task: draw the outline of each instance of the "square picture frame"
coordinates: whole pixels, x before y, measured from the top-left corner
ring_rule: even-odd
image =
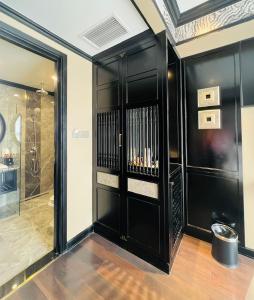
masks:
[[[214,106],[218,106],[221,104],[220,101],[220,87],[218,86],[214,86],[216,87],[211,87],[202,89],[198,89],[197,93],[198,101],[198,106],[199,108],[204,107]]]
[[[217,109],[213,110],[207,110],[199,111],[198,114],[198,128],[199,130],[206,129],[221,129],[221,111],[220,109]]]

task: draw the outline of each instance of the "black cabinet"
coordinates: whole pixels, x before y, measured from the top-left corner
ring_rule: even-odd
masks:
[[[242,88],[242,102],[243,106],[252,105],[254,105],[254,41],[253,39],[241,42],[241,66]]]
[[[179,92],[178,80],[180,67],[178,59],[170,49],[170,71],[175,79],[173,82],[169,81],[168,72],[167,52],[169,46],[165,32],[156,36],[147,32],[138,38],[132,39],[122,47],[113,48],[95,57],[93,69],[94,83],[93,103],[94,125],[94,171],[93,182],[94,194],[94,227],[96,232],[112,240],[128,250],[160,268],[168,273],[173,259],[173,249],[180,236],[182,228],[182,185],[176,184],[174,192],[171,191],[171,184],[170,167],[171,159],[181,167],[180,143]],[[168,110],[169,106],[175,124],[170,123],[170,132]],[[180,171],[176,180],[182,180]],[[170,89],[170,96],[166,95]],[[168,142],[172,137],[172,143]]]

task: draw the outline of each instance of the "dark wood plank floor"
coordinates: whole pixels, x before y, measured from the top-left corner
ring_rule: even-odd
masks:
[[[8,300],[43,300],[48,299],[52,300],[93,299],[138,299],[142,300],[153,299],[177,299],[200,300],[212,299],[221,300],[234,299],[238,300],[245,299],[254,300],[252,291],[254,284],[254,261],[240,255],[240,265],[238,269],[232,270],[223,267],[213,260],[210,254],[210,245],[206,243],[188,236],[183,237],[172,271],[171,275],[166,275],[140,259],[93,233],[89,238],[55,261],[8,297]]]

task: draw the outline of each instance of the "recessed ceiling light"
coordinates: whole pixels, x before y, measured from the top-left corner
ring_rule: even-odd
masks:
[[[16,97],[19,97],[19,94],[15,94],[12,96]]]

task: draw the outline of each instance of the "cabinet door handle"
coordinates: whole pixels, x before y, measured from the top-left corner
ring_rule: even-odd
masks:
[[[122,147],[122,134],[119,134],[119,147]]]

